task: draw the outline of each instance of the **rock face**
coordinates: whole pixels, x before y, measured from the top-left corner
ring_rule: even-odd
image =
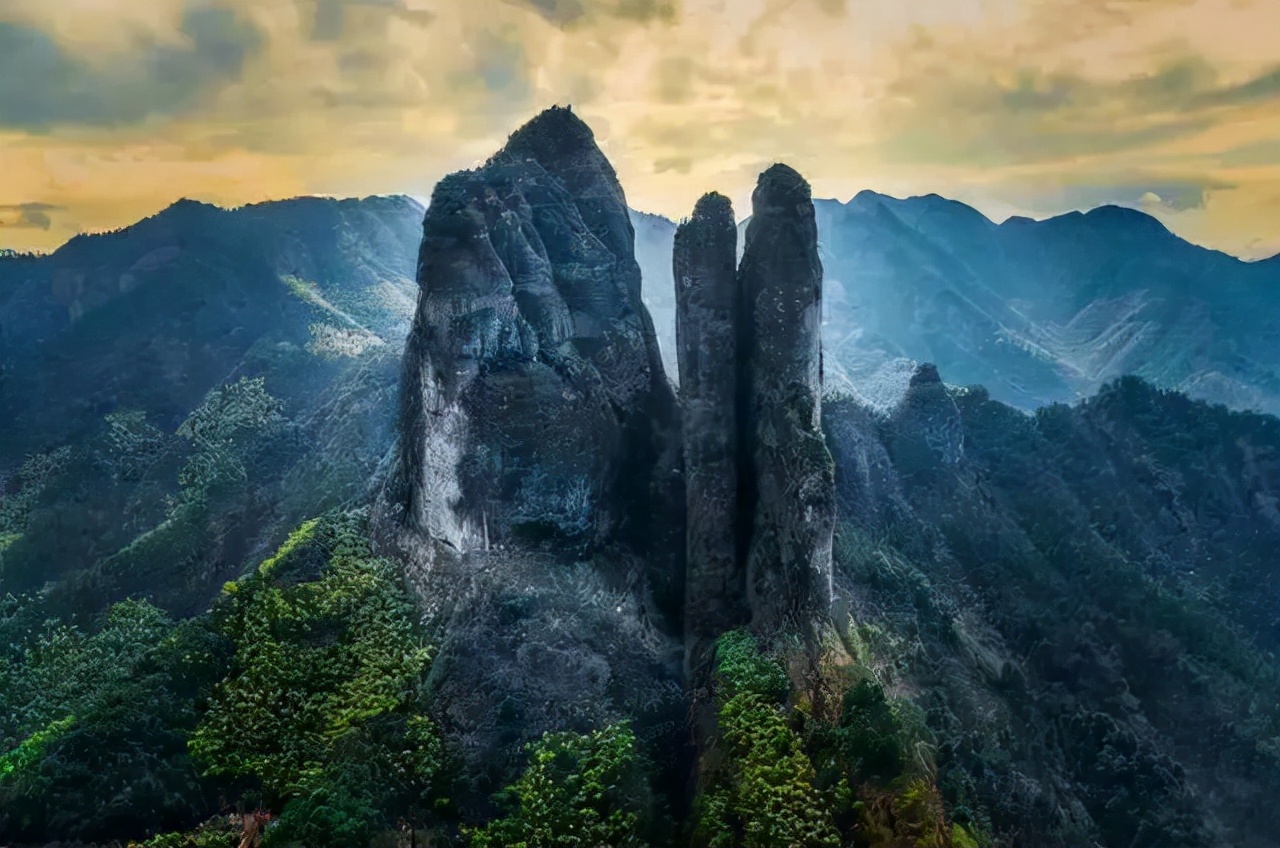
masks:
[[[675,235],[673,261],[676,290],[676,331],[683,421],[686,500],[686,561],[689,565],[685,599],[686,655],[692,660],[719,634],[745,623],[747,616],[745,574],[743,569],[739,499],[741,441],[738,418],[739,360],[739,296],[735,266],[737,233],[730,200],[711,192],[697,203],[692,218],[681,224]]]
[[[777,164],[762,174],[753,197],[754,210],[740,266],[734,270],[737,237],[729,202],[716,194],[706,195],[676,234],[673,263],[677,285],[677,328],[683,412],[687,496],[686,665],[696,677],[712,641],[725,630],[748,623],[763,634],[789,628],[812,634],[811,624],[827,615],[831,598],[831,552],[835,505],[832,463],[820,429],[821,375],[820,325],[822,276],[810,190],[798,173]]]
[[[482,169],[450,175],[437,186],[426,218],[418,268],[420,301],[406,352],[397,502],[409,527],[459,553],[511,542],[567,542],[585,549],[621,535],[645,539],[644,521],[662,514],[650,498],[670,480],[653,478],[677,424],[672,391],[663,371],[652,324],[640,300],[640,273],[632,252],[633,233],[621,187],[587,127],[566,109],[550,109],[526,125]]]
[[[399,456],[381,503],[377,525],[383,546],[406,560],[408,578],[443,637],[431,681],[437,720],[466,752],[478,804],[494,790],[494,764],[520,765],[522,744],[548,730],[585,730],[634,716],[638,734],[662,737],[658,746],[678,757],[679,741],[668,737],[681,716],[679,619],[684,577],[679,415],[644,305],[625,196],[589,129],[567,109],[550,109],[526,125],[482,168],[449,176],[436,187],[424,224],[417,274],[420,296],[404,359]]]
[[[799,174],[784,165],[775,165],[761,175],[753,195],[753,216],[747,231],[738,277],[742,298],[739,349],[747,352],[740,375],[740,423],[750,433],[751,481],[744,489],[744,512],[751,515],[751,536],[746,559],[748,596],[754,628],[766,631],[789,625],[801,626],[828,612],[831,596],[831,551],[834,522],[833,465],[820,428],[822,361],[820,331],[823,269],[817,252],[817,232],[810,188]]]

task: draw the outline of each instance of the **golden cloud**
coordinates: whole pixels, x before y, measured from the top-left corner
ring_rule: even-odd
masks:
[[[703,191],[717,189],[744,205],[757,170],[783,159],[810,177],[818,194],[846,196],[866,187],[903,194],[936,192],[973,203],[990,214],[1046,214],[1107,201],[1147,207],[1185,237],[1251,256],[1280,250],[1273,204],[1280,191],[1280,73],[1271,37],[1280,19],[1268,0],[1117,0],[1102,5],[1055,0],[576,0],[90,0],[11,0],[0,7],[0,199],[9,208],[35,201],[63,207],[42,226],[4,229],[5,246],[51,248],[77,230],[122,226],[184,195],[230,204],[303,193],[405,192],[424,196],[444,173],[480,162],[534,112],[554,103],[574,103],[615,163],[634,207],[683,216]]]

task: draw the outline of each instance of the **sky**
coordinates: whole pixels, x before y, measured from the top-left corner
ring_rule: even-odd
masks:
[[[774,161],[785,161],[810,178],[816,196],[846,199],[864,188],[904,197],[933,192],[970,203],[997,221],[1014,214],[1040,217],[1112,203],[1148,210],[1185,239],[1250,259],[1280,253],[1280,2],[1270,0],[0,0],[0,248],[49,250],[76,234],[123,227],[185,196],[229,206],[302,194],[359,195],[401,192],[425,198],[443,174],[482,163],[522,123],[547,106],[570,104],[592,127],[635,208],[680,218],[706,190],[720,190],[744,216],[756,175]]]

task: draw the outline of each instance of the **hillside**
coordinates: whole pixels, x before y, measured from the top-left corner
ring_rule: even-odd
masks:
[[[71,596],[57,603],[67,610],[90,611],[144,587],[173,611],[201,611],[223,581],[274,546],[301,517],[361,495],[390,446],[399,355],[416,295],[412,281],[422,208],[407,197],[343,201],[304,198],[227,210],[185,200],[118,233],[78,237],[50,256],[0,258],[0,398],[6,432],[0,443],[6,510],[0,561],[6,591],[27,591],[49,582]]]

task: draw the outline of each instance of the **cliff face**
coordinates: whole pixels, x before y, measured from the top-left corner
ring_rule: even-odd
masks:
[[[677,282],[677,324],[687,488],[686,650],[690,667],[698,666],[711,641],[729,628],[746,624],[767,634],[788,626],[810,633],[813,622],[825,618],[831,602],[831,550],[834,515],[834,486],[831,460],[820,430],[821,378],[820,324],[822,273],[809,186],[794,170],[777,164],[762,174],[753,197],[754,212],[740,266],[734,271],[737,235],[729,202],[715,193],[704,197],[676,234],[673,263]]]
[[[666,446],[677,425],[672,391],[663,371],[651,321],[640,300],[640,273],[633,256],[633,235],[624,196],[610,165],[595,145],[589,129],[567,110],[552,109],[529,123],[482,169],[452,175],[437,185],[426,220],[417,273],[421,294],[405,360],[399,488],[395,497],[408,527],[455,552],[468,552],[510,542],[561,541],[587,548],[621,536],[647,538],[639,524],[663,511],[651,500],[674,476],[674,455]]]
[[[831,597],[831,548],[834,516],[833,469],[820,427],[821,383],[821,312],[822,266],[817,253],[817,232],[809,185],[793,170],[777,164],[762,174],[753,196],[753,213],[738,274],[740,295],[744,298],[739,346],[747,353],[740,391],[744,425],[749,428],[752,482],[745,489],[745,511],[752,515],[750,544],[747,555],[747,583],[753,626],[766,631],[791,623],[802,625],[826,613]]]
[[[419,302],[404,358],[399,459],[380,509],[379,534],[407,560],[408,577],[444,636],[431,681],[439,722],[473,757],[478,799],[493,789],[482,776],[496,763],[519,762],[521,744],[551,729],[586,729],[633,716],[639,732],[669,733],[680,712],[679,618],[684,576],[679,416],[640,290],[631,223],[622,189],[587,127],[566,109],[551,109],[524,126],[482,169],[450,175],[437,186],[424,222],[418,266]],[[679,744],[663,736],[661,748],[677,752]]]
[[[690,220],[682,224],[676,232],[673,264],[676,283],[676,330],[683,421],[686,494],[686,560],[689,565],[685,601],[686,652],[692,660],[720,634],[747,621],[746,589],[740,538],[745,531],[739,505],[741,437],[738,418],[739,364],[739,296],[735,264],[737,233],[730,201],[714,192],[700,199]]]

